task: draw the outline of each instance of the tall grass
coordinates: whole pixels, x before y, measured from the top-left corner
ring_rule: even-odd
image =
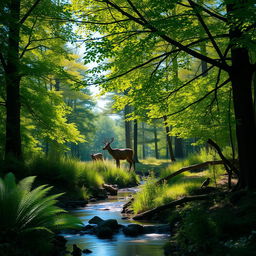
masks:
[[[166,168],[162,170],[161,169],[160,176],[161,178],[165,177],[175,172],[184,167],[196,164],[202,163],[207,161],[220,160],[218,155],[217,155],[215,151],[211,150],[201,149],[199,153],[195,154],[192,154],[185,159],[173,163]],[[198,171],[186,172],[170,180],[171,183],[182,176],[194,176],[209,177],[213,180],[214,180],[218,177],[225,172],[222,165],[218,165],[214,166],[210,166],[204,171],[196,172]]]
[[[145,184],[141,188],[141,189],[135,196],[132,206],[135,213],[139,213],[166,203],[179,198],[183,196],[192,194],[199,189],[202,183],[206,177],[211,177],[211,185],[215,185],[215,181],[219,179],[220,175],[225,172],[222,165],[217,166],[212,166],[207,169],[194,172],[187,171],[176,176],[169,180],[168,183],[157,185],[156,184],[157,179],[152,176],[146,179]],[[171,164],[166,168],[161,170],[160,177],[165,177],[184,167],[195,164],[201,163],[207,161],[213,160],[217,160],[216,154],[212,151],[201,150],[198,154],[190,155],[187,159],[181,160]]]
[[[103,183],[116,184],[120,187],[132,186],[138,184],[139,180],[136,174],[125,169],[117,168],[112,161],[94,162],[82,162],[76,159],[62,157],[57,159],[35,157],[27,163],[28,167],[28,173],[25,175],[30,175],[37,176],[39,180],[57,187],[73,197],[79,197],[88,198],[93,192],[101,187]]]

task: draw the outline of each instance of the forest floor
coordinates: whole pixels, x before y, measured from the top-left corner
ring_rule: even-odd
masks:
[[[136,173],[142,176],[146,176],[153,172],[155,176],[159,176],[161,170],[166,169],[170,164],[171,166],[171,161],[167,159],[162,159],[149,158],[141,160],[140,161],[139,163],[136,163]]]

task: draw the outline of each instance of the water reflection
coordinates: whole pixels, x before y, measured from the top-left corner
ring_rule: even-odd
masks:
[[[63,234],[68,240],[68,250],[71,251],[73,244],[77,244],[81,249],[89,249],[93,252],[89,255],[96,256],[164,256],[162,246],[168,239],[168,235],[162,234],[148,234],[139,236],[135,238],[131,237],[127,237],[121,232],[115,235],[114,235],[112,239],[99,239],[94,235],[73,235]],[[140,222],[131,221],[126,219],[122,219],[122,215],[120,213],[123,205],[127,200],[132,191],[120,191],[117,197],[112,197],[105,201],[89,204],[84,208],[78,209],[72,212],[77,216],[87,225],[89,220],[94,216],[98,216],[103,219],[116,219],[121,224],[126,225],[132,223],[138,223]]]

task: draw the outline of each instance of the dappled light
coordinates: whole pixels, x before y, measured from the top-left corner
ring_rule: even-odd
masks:
[[[222,255],[227,256],[254,255],[256,250],[256,211],[255,207],[256,175],[255,153],[256,137],[256,43],[255,31],[256,13],[255,0],[174,0],[168,1],[148,0],[1,0],[0,7],[0,214],[0,254],[6,256],[80,256],[89,254],[93,256],[169,256],[180,255],[201,256]]]

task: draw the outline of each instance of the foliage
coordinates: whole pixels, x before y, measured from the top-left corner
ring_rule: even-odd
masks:
[[[225,198],[219,199],[215,199],[215,202],[210,202],[206,204],[191,203],[184,208],[179,210],[180,219],[181,225],[177,231],[175,238],[181,251],[181,254],[188,253],[191,255],[235,255],[253,255],[255,248],[255,207],[253,201],[255,199],[255,195],[249,193],[241,196],[239,193],[233,193]]]
[[[116,184],[121,187],[125,187],[135,185],[138,183],[138,178],[134,172],[129,172],[124,169],[115,167],[115,164],[109,161],[99,162],[82,162],[76,159],[63,157],[57,158],[46,158],[36,157],[29,162],[28,163],[28,175],[36,175],[41,181],[46,182],[54,186],[61,191],[65,191],[67,196],[74,198],[86,199],[100,188],[101,188],[102,184],[107,183]]]
[[[56,200],[61,194],[47,196],[52,187],[44,185],[32,189],[32,184],[34,181],[35,177],[26,177],[17,184],[16,184],[14,175],[12,173],[8,173],[4,178],[0,180],[0,242],[7,245],[6,255],[11,254],[13,247],[17,248],[16,255],[45,255],[51,248],[50,243],[54,233],[63,229],[70,228],[78,228],[81,226],[81,222],[75,217],[66,214],[66,211],[56,206],[57,200]],[[31,243],[31,238],[34,241]]]
[[[223,173],[225,173],[222,166],[218,167],[213,166],[205,170],[202,170],[198,172],[190,172],[188,171],[180,174],[174,177],[167,182],[162,185],[156,185],[157,180],[154,175],[147,178],[144,184],[134,198],[136,198],[132,204],[135,213],[142,212],[164,204],[171,201],[187,195],[192,195],[198,192],[202,183],[207,177],[211,177],[211,184],[209,185],[215,186]],[[160,170],[160,177],[165,177],[178,170],[186,166],[212,160],[215,158],[215,154],[210,151],[208,153],[203,149],[197,154],[190,155],[187,159],[178,161],[171,164],[167,167]]]

